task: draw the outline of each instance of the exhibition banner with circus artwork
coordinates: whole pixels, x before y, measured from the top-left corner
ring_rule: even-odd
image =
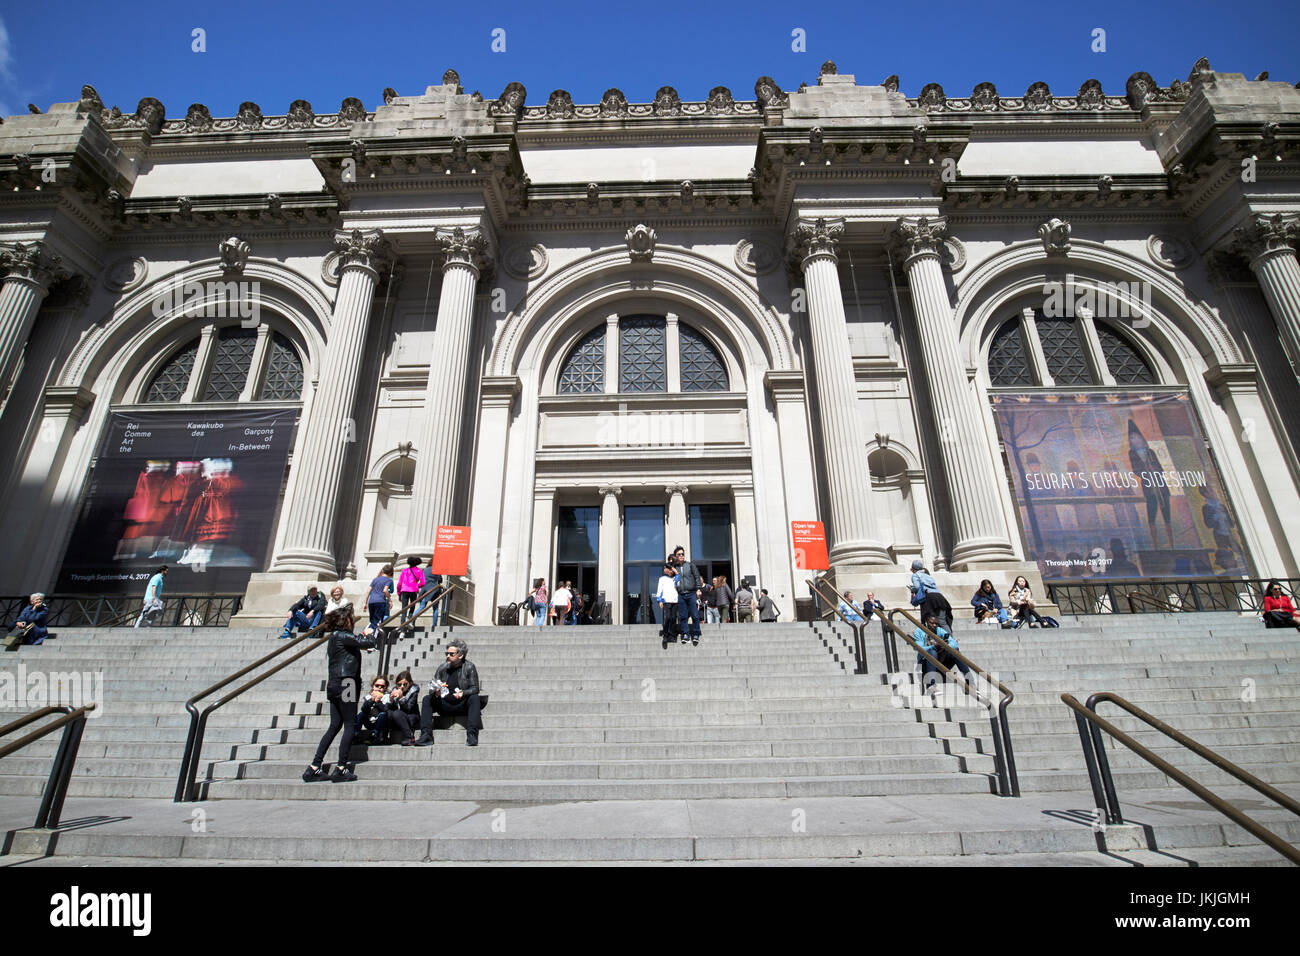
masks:
[[[1249,573],[1239,528],[1187,393],[1088,393],[1070,394],[995,394],[991,399],[1011,472],[1028,557],[1038,562],[1044,579],[1082,578],[1107,579],[1220,577]]]
[[[58,590],[70,593],[117,593],[141,591],[158,566],[169,566],[164,594],[242,593],[252,572],[265,568],[288,457],[299,412],[295,409],[226,412],[176,411],[116,412],[110,415],[58,580]]]

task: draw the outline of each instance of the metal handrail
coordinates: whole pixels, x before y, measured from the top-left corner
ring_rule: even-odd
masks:
[[[1016,699],[1013,691],[955,648],[948,646],[948,653],[980,675],[1002,694],[996,706],[981,693],[976,683],[967,678],[966,685],[989,709],[991,731],[1000,795],[1020,797],[1020,790],[1006,708]],[[919,653],[929,660],[947,676],[951,676],[951,669],[939,661],[909,634],[895,624],[893,618],[900,614],[917,628],[925,632],[934,642],[948,644],[942,638],[915,619],[907,609],[895,608],[886,616],[881,614],[882,632],[890,667],[896,673],[902,671],[897,656],[896,642],[891,641],[891,635],[901,637]]]
[[[61,728],[63,732],[44,791],[34,827],[38,829],[57,828],[84,730],[86,714],[97,706],[93,703],[75,709],[67,706],[48,706],[32,712],[0,728],[1,737],[54,713],[63,714],[59,719],[0,748],[0,759],[9,755]]]
[[[452,581],[448,583],[432,585],[417,594],[414,604],[424,596],[439,588],[443,589],[442,593],[430,600],[428,604],[415,611],[396,628],[389,628],[381,639],[379,675],[387,675],[391,661],[391,651],[399,636],[404,633],[414,636],[415,623],[419,616],[449,599],[452,593],[459,585]]]
[[[854,640],[855,673],[860,674],[868,673],[864,633],[866,621],[854,622],[841,612],[835,603],[828,601],[817,585],[824,582],[815,583],[812,579],[806,579],[806,583],[824,602],[828,604],[833,612],[853,630]],[[825,584],[829,588],[834,591],[833,585]]]
[[[197,702],[289,651],[321,632],[325,625],[324,621],[268,654],[188,699],[185,704],[191,721],[173,802],[192,802],[197,800],[197,770],[201,759],[202,745],[208,717],[213,712],[329,641],[329,635],[318,637],[308,646],[259,676],[235,689],[199,712],[195,706]],[[375,626],[377,636],[395,620],[403,616],[400,608]],[[453,584],[448,589],[448,593],[457,585]]]
[[[1131,613],[1139,613],[1135,606],[1135,601],[1156,607],[1160,610],[1171,613],[1180,613],[1184,609],[1168,602],[1140,592],[1130,591],[1126,595]]]
[[[1061,699],[1075,714],[1094,797],[1100,810],[1104,806],[1108,824],[1123,824],[1123,817],[1101,734],[1104,730],[1139,756],[1294,863],[1300,866],[1300,851],[1144,746],[1096,713],[1096,704],[1109,701],[1300,817],[1300,803],[1249,773],[1211,749],[1190,738],[1118,695],[1106,691],[1090,695],[1086,705],[1081,705],[1073,695],[1063,692]]]

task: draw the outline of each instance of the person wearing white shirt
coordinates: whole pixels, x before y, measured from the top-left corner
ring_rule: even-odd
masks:
[[[666,649],[670,634],[676,636],[678,628],[672,626],[678,622],[678,605],[679,595],[674,582],[676,572],[674,568],[665,565],[659,582],[655,598],[663,611],[662,615],[663,625],[661,636],[661,648]]]
[[[845,593],[844,598],[838,605],[838,612],[848,621],[852,623],[861,623],[863,619],[858,607],[852,600],[852,592],[850,591]]]
[[[557,624],[566,622],[569,607],[572,600],[572,592],[568,589],[567,582],[556,589],[553,597],[552,608],[552,616]]]
[[[352,602],[344,597],[344,588],[340,585],[336,585],[331,589],[329,598],[326,603],[324,614],[352,605]]]

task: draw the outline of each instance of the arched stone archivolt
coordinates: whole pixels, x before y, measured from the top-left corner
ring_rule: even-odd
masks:
[[[689,308],[722,333],[713,336],[716,345],[728,340],[736,344],[744,365],[760,364],[778,371],[798,367],[792,340],[778,312],[741,278],[711,260],[689,251],[658,247],[652,263],[630,263],[625,249],[599,251],[576,261],[545,280],[529,297],[525,310],[508,315],[493,345],[489,365],[491,375],[516,375],[526,366],[538,367],[554,355],[557,334],[570,335],[574,322],[604,308],[605,314],[632,310],[613,304],[635,298],[659,303],[657,311],[677,311],[671,304]],[[584,331],[590,331],[595,323],[588,321]]]
[[[1179,366],[1195,369],[1199,366],[1193,355],[1210,364],[1237,365],[1245,361],[1241,347],[1216,313],[1189,298],[1179,283],[1134,257],[1088,240],[1072,240],[1069,257],[1047,258],[1039,242],[1016,244],[985,261],[958,286],[955,315],[968,366],[982,368],[988,337],[1019,307],[1042,307],[1044,283],[1062,281],[1068,273],[1082,285],[1140,282],[1150,289],[1150,301],[1127,299],[1130,309],[1146,321],[1141,329],[1131,329],[1127,339],[1136,345],[1164,380],[1186,381],[1187,372]]]
[[[165,360],[181,343],[199,332],[202,322],[222,320],[196,318],[183,291],[192,283],[257,283],[250,291],[260,309],[268,313],[278,331],[283,331],[300,351],[306,382],[316,378],[329,326],[330,304],[308,280],[276,263],[250,259],[241,275],[227,276],[221,270],[219,260],[211,260],[161,277],[118,302],[106,324],[94,328],[79,344],[60,373],[57,384],[66,387],[96,381],[93,390],[119,403],[139,379],[138,368]],[[174,304],[163,316],[154,315],[154,304],[161,296]],[[251,302],[248,297],[240,297],[235,304]]]

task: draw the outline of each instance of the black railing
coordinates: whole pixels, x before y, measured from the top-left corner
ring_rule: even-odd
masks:
[[[1162,611],[1161,604],[1183,611],[1227,611],[1245,613],[1263,611],[1264,590],[1270,579],[1153,579],[1149,578],[1106,581],[1044,581],[1051,602],[1064,614],[1147,613]],[[1293,595],[1300,586],[1300,579],[1277,578],[1286,593]],[[1135,601],[1129,601],[1129,594],[1138,595]]]
[[[822,579],[816,582],[808,579],[806,582],[817,598],[827,605],[832,612],[851,628],[854,638],[855,674],[866,674],[868,670],[865,642],[866,619],[859,614],[860,621],[854,622],[839,610],[838,604],[828,599],[823,592],[822,588],[829,590],[842,602],[853,608],[852,603],[843,598],[828,581]]]
[[[988,709],[1000,795],[1019,797],[1020,792],[1007,714],[1007,709],[1015,696],[1012,690],[956,649],[948,645],[948,653],[984,678],[1001,695],[996,704],[980,693],[975,681],[966,678],[967,686]],[[881,616],[882,631],[888,666],[894,674],[902,674],[895,638],[901,637],[904,641],[941,671],[946,677],[951,676],[951,669],[942,663],[904,630],[894,623],[894,617],[900,615],[928,636],[936,648],[948,644],[933,631],[925,627],[904,608],[894,608],[887,617]]]
[[[1096,806],[1105,810],[1107,824],[1120,824],[1124,822],[1102,736],[1103,730],[1138,756],[1158,769],[1294,863],[1300,864],[1299,850],[1160,757],[1096,713],[1097,704],[1109,701],[1291,812],[1300,817],[1300,803],[1239,767],[1216,752],[1185,735],[1118,695],[1107,693],[1093,694],[1084,706],[1075,697],[1067,693],[1061,695],[1061,700],[1074,712]]]
[[[39,829],[54,828],[59,825],[62,809],[80,745],[87,713],[96,708],[94,703],[77,708],[62,706],[48,706],[32,712],[0,728],[0,738],[54,713],[63,714],[60,718],[0,748],[0,760],[9,755],[61,728],[63,732],[44,791],[34,826]]]
[[[47,628],[70,627],[129,627],[135,624],[143,608],[143,601],[139,595],[104,595],[51,594],[44,596],[47,609]],[[152,626],[189,627],[228,627],[231,619],[242,608],[243,594],[203,594],[164,596],[164,608],[152,618]],[[30,596],[0,596],[0,616],[6,624],[13,622],[30,602]]]
[[[208,718],[215,711],[327,642],[329,638],[322,623],[283,644],[274,651],[191,697],[184,705],[191,719],[173,802],[192,802],[199,799],[197,775]],[[416,612],[402,625],[403,611],[399,608],[377,625],[377,648],[381,650],[382,672],[386,672],[392,641],[387,629],[413,631]],[[280,657],[285,657],[273,667],[208,705],[200,712],[195,705],[201,700]],[[443,594],[431,601],[429,607],[448,599],[461,585],[443,585]],[[439,585],[434,585],[419,593],[417,601],[421,600]],[[290,656],[284,656],[305,642],[306,646]]]

